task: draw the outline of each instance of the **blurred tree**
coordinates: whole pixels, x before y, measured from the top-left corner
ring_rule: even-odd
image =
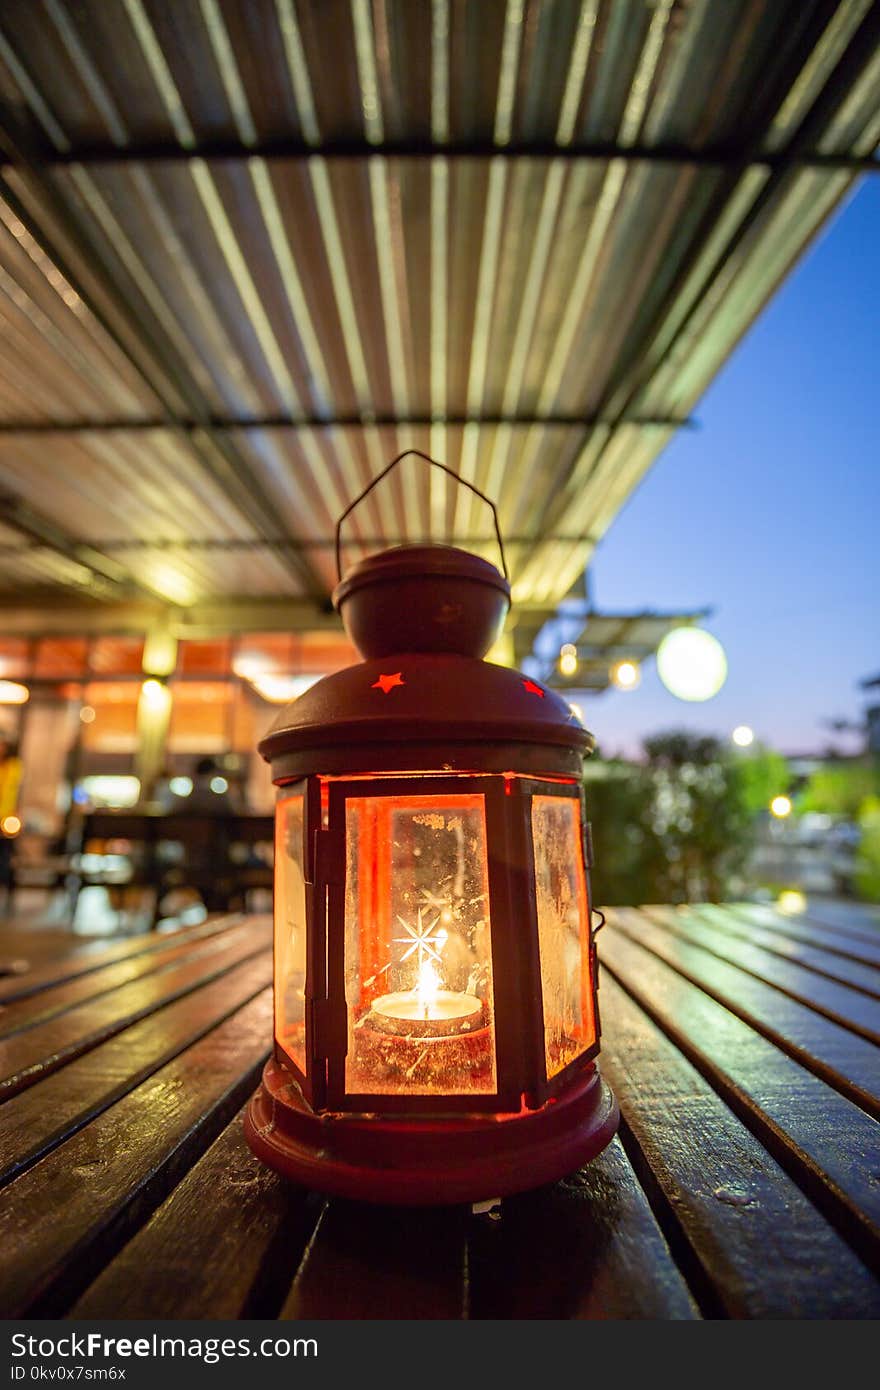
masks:
[[[817,812],[853,820],[858,817],[860,808],[867,798],[880,796],[880,770],[876,761],[867,758],[827,764],[819,768],[810,775],[806,785],[797,797],[797,812]]]
[[[645,740],[643,762],[598,764],[587,774],[586,795],[594,842],[593,896],[597,903],[676,902],[723,899],[737,875],[742,873],[752,842],[757,812],[766,808],[770,798],[788,786],[788,768],[783,758],[762,748],[752,755],[732,755],[728,745],[715,738],[674,730]]]
[[[880,902],[880,797],[871,795],[865,798],[860,807],[858,819],[861,833],[856,859],[855,876],[855,884],[860,896],[872,902]]]
[[[791,775],[788,763],[784,756],[761,745],[757,745],[754,750],[732,759],[739,796],[748,815],[752,817],[766,811],[775,796],[786,793],[791,783]]]
[[[648,832],[645,822],[645,800],[648,794],[644,770],[638,765],[618,760],[588,765],[585,791],[587,814],[591,824],[595,860],[591,875],[592,899],[598,904],[634,904],[656,900],[654,887],[659,869],[656,839]]]

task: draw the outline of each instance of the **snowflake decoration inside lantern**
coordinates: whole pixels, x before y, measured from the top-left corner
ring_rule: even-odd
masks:
[[[423,923],[423,910],[420,906],[417,910],[417,918],[415,923],[408,922],[398,914],[397,920],[408,934],[404,937],[393,938],[395,942],[407,946],[401,957],[401,963],[407,960],[413,953],[417,953],[417,964],[420,971],[425,963],[432,959],[440,963],[440,952],[448,936],[444,929],[434,932],[440,920],[439,914],[431,923]]]

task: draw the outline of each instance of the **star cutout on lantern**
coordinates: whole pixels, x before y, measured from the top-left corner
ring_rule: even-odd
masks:
[[[392,689],[398,686],[402,686],[406,684],[402,678],[402,673],[398,672],[391,674],[381,674],[371,688],[380,688],[386,695]]]
[[[527,678],[522,680],[522,683],[525,691],[538,696],[543,699],[546,693],[539,685]]]
[[[427,910],[433,910],[441,913],[450,909],[452,905],[451,900],[448,895],[441,896],[428,890],[422,890],[421,894],[422,902],[422,906]]]
[[[446,932],[442,930],[435,935],[432,934],[440,919],[438,915],[431,923],[424,923],[422,919],[422,907],[417,909],[417,919],[415,924],[409,923],[398,914],[397,919],[408,936],[392,939],[397,943],[407,946],[401,957],[401,964],[417,951],[417,962],[419,969],[429,958],[441,963],[439,952],[447,938]]]

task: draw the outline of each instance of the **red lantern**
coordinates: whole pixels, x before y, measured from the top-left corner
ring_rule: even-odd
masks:
[[[408,1204],[471,1202],[504,1195],[556,1179],[590,1159],[612,1139],[618,1121],[617,1104],[595,1066],[599,1043],[596,954],[589,895],[589,838],[581,790],[582,764],[594,742],[561,697],[520,673],[481,660],[505,622],[511,593],[495,516],[504,574],[477,556],[447,546],[402,546],[371,556],[340,581],[332,598],[364,660],[319,682],[284,711],[260,745],[277,785],[275,924],[275,1049],[245,1118],[247,1141],[264,1162],[309,1187],[363,1200]]]

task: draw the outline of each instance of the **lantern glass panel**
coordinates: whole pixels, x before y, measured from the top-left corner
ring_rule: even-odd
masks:
[[[277,1040],[305,1076],[306,1070],[305,1023],[306,935],[306,902],[304,868],[304,791],[300,790],[292,794],[288,792],[279,798],[276,816],[275,871],[275,1030]]]
[[[477,794],[355,796],[346,800],[345,985],[348,1020],[346,1091],[350,1094],[495,1094],[497,1086],[484,797]]]
[[[536,893],[543,1002],[546,1074],[549,1080],[589,1048],[596,1041],[590,962],[589,908],[581,828],[580,802],[574,798],[534,795],[531,814],[536,878]]]

